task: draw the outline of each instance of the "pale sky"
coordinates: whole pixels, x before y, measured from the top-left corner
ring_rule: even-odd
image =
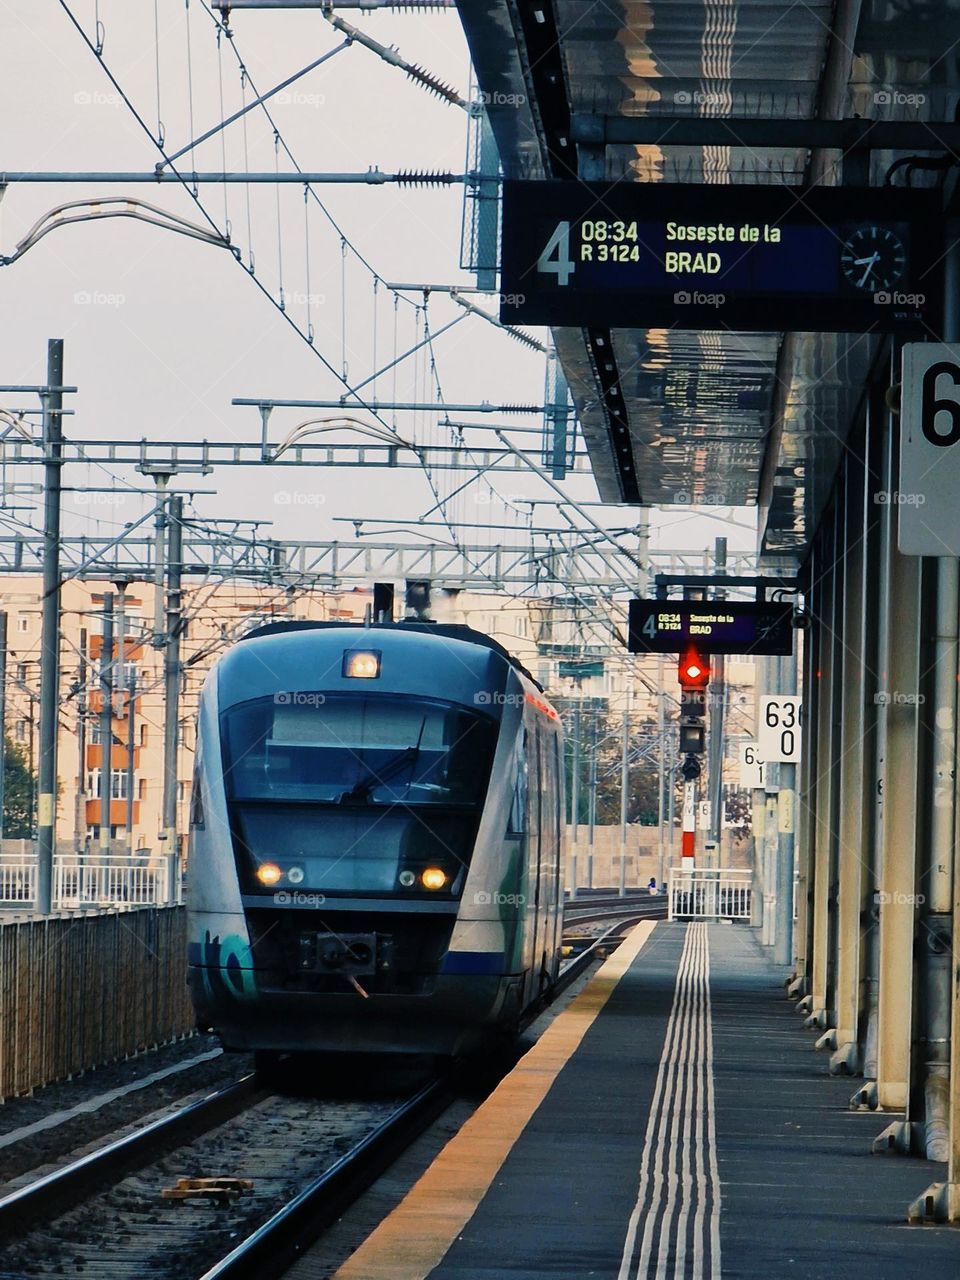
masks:
[[[253,408],[230,407],[231,397],[337,398],[342,385],[278,313],[228,251],[128,219],[56,229],[0,274],[0,383],[42,382],[47,337],[64,337],[66,382],[79,387],[64,427],[68,436],[240,440],[257,439],[260,419]],[[0,0],[0,170],[151,172],[160,157],[56,0]],[[372,277],[348,251],[312,201],[306,226],[302,185],[275,186],[251,187],[249,211],[244,186],[228,187],[226,214],[246,265],[252,244],[257,277],[278,298],[280,255],[289,314],[306,327],[308,293],[316,347],[339,371],[345,355],[352,383],[366,377],[393,355],[395,326],[401,349],[420,336],[415,309],[379,286],[375,308]],[[365,48],[354,44],[294,84],[270,111],[302,169],[329,171],[464,170],[467,115],[427,93]],[[190,483],[219,492],[196,498],[199,514],[273,521],[265,533],[290,538],[348,536],[352,531],[334,518],[376,515],[414,520],[435,501],[424,476],[413,470],[219,469]],[[384,281],[472,284],[472,277],[459,269],[462,189],[317,186],[325,206]],[[237,62],[226,43],[218,56],[215,26],[200,0],[159,0],[160,114],[169,153],[220,120],[220,82],[227,115],[242,103]],[[437,339],[434,348],[443,395],[450,402],[541,402],[545,360],[478,319],[468,318]],[[154,133],[157,126],[157,50],[151,0],[70,0],[69,7],[93,39],[97,13],[103,26],[103,59]],[[342,38],[318,12],[234,12],[235,44],[261,93],[338,44]],[[343,10],[343,18],[468,95],[469,57],[456,11],[399,15]],[[0,253],[9,255],[34,222],[60,203],[98,196],[131,195],[208,227],[187,192],[177,185],[10,185],[0,205]],[[256,109],[240,122],[177,163],[181,169],[215,170],[228,169],[274,170],[276,149],[269,121]],[[654,520],[654,546],[700,549],[725,532],[732,548],[753,549],[754,512],[736,511],[742,529],[675,509]],[[118,530],[145,510],[141,497],[108,503],[65,498],[68,530]],[[378,398],[433,399],[432,376],[423,358],[379,379]],[[461,519],[512,525],[508,509],[475,485],[450,510]],[[395,427],[401,437],[446,444],[435,416],[398,414]],[[502,495],[550,496],[537,479],[502,473],[494,482]],[[104,470],[80,465],[66,470],[65,485],[112,485]],[[428,310],[433,333],[460,312],[451,300],[434,294]],[[208,185],[199,194],[219,228],[225,223],[224,187]],[[274,440],[312,413],[285,409],[274,414]],[[591,479],[566,482],[571,497],[596,498]],[[630,511],[603,513],[612,527],[634,523]],[[149,483],[129,467],[116,472],[138,488]],[[10,468],[6,480],[38,478],[32,471]],[[518,425],[538,426],[537,418],[510,418]],[[496,299],[474,299],[495,313]]]

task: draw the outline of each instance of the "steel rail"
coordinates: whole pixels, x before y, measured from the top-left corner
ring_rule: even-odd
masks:
[[[199,1280],[255,1280],[265,1274],[280,1274],[352,1202],[377,1179],[456,1097],[454,1077],[442,1077],[427,1084],[202,1275]],[[0,1236],[21,1235],[40,1220],[46,1221],[123,1175],[247,1108],[263,1091],[253,1073],[8,1194],[0,1200]],[[600,956],[629,922],[646,917],[634,910],[632,917],[619,918],[577,956],[564,965],[544,1001],[532,1009],[522,1025],[526,1028]]]
[[[146,1164],[185,1141],[217,1125],[246,1109],[265,1092],[259,1084],[255,1074],[251,1074],[148,1124],[0,1198],[0,1236],[20,1234],[40,1220],[46,1220],[90,1195],[93,1191]]]
[[[638,923],[646,917],[635,915],[631,917],[619,919],[593,941],[579,954],[563,966],[550,992],[550,1003],[568,987],[599,957],[602,950],[605,956],[607,946],[611,946],[626,924],[634,922]]]
[[[265,1274],[279,1275],[393,1162],[455,1098],[454,1084],[446,1078],[430,1083],[303,1190],[221,1260],[201,1276],[199,1280],[257,1280]],[[599,957],[602,949],[608,947],[626,922],[619,920],[564,966],[549,992],[546,1004],[536,1006],[520,1026],[525,1029]]]
[[[599,912],[573,917],[567,922],[571,925],[577,925],[597,922],[612,919],[622,922],[633,919],[639,920],[660,919],[666,919],[666,904],[665,900],[659,904],[656,910],[639,911],[636,907],[629,909],[625,908],[622,913],[614,911]]]
[[[265,1275],[279,1276],[323,1231],[354,1200],[414,1141],[453,1100],[455,1093],[450,1081],[441,1078],[425,1086],[328,1169],[313,1181],[210,1269],[204,1272],[199,1280],[261,1280]]]

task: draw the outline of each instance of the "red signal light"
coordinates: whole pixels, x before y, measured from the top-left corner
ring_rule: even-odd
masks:
[[[681,658],[678,671],[679,682],[683,688],[702,689],[708,684],[710,677],[709,663],[700,656],[695,650],[691,650]]]

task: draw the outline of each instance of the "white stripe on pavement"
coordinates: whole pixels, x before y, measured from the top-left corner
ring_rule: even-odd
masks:
[[[617,1280],[682,1280],[690,1274],[695,1280],[720,1280],[720,1188],[717,1162],[708,925],[696,922],[687,926],[646,1132],[636,1202],[629,1221]]]

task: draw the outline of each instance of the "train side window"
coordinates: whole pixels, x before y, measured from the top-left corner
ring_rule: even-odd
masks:
[[[528,787],[528,734],[526,728],[521,728],[518,734],[517,749],[517,763],[513,796],[508,823],[508,832],[514,834],[523,834],[526,830],[527,797]]]

